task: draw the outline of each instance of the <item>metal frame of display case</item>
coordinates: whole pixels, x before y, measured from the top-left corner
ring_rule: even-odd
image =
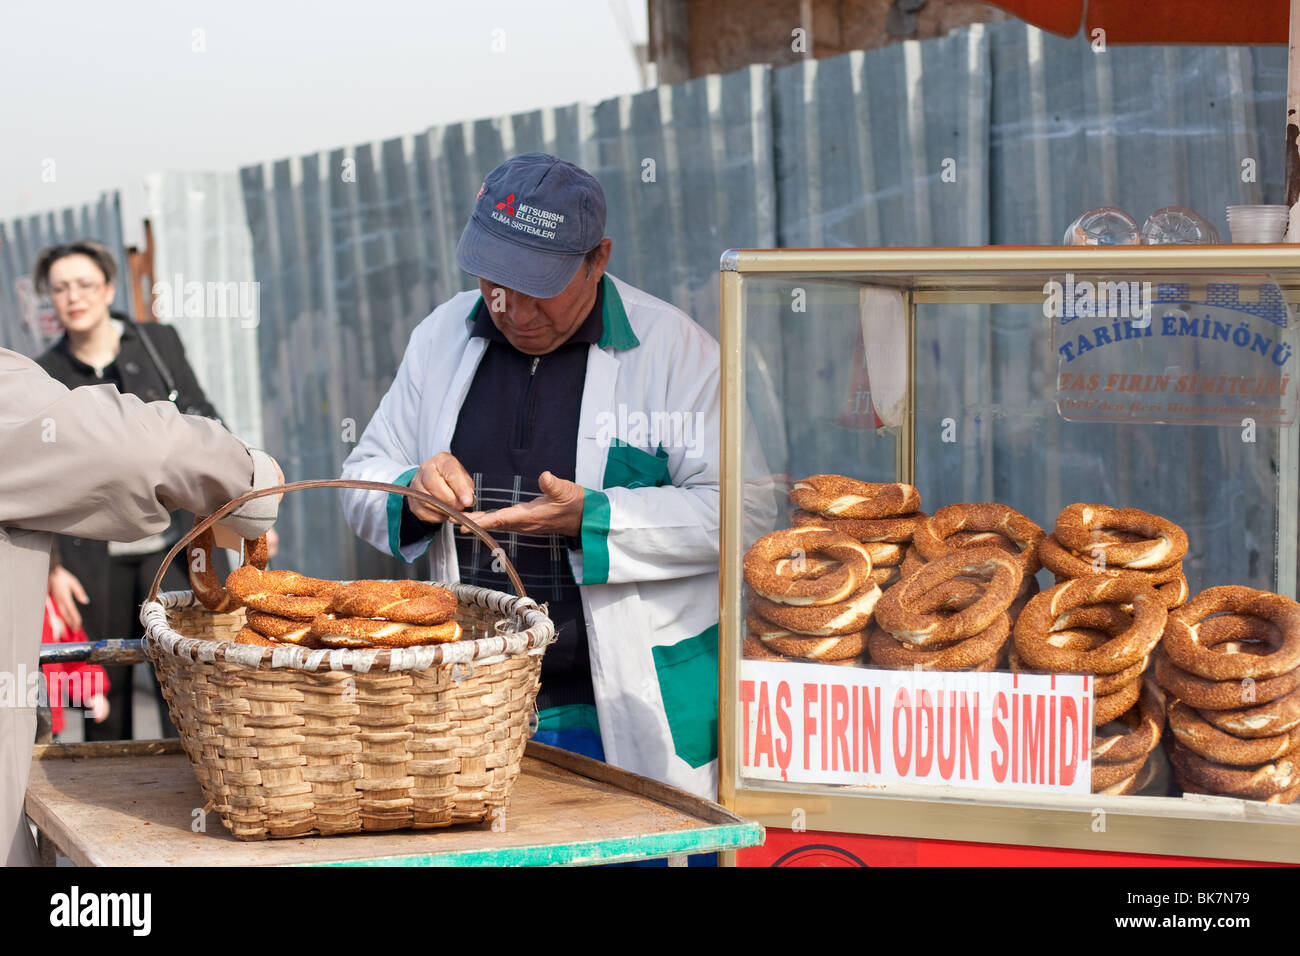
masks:
[[[806,830],[829,832],[1255,861],[1300,862],[1300,830],[1278,829],[1296,821],[1295,809],[1224,797],[1169,798],[1060,794],[1032,796],[1013,792],[891,785],[887,794],[846,787],[773,783],[747,786],[738,774],[738,636],[743,625],[740,591],[744,519],[742,438],[746,416],[744,286],[746,276],[867,282],[902,290],[906,312],[908,377],[906,418],[896,437],[896,480],[915,483],[915,305],[927,303],[977,304],[1042,303],[1044,281],[1065,273],[1111,280],[1180,275],[1195,283],[1195,276],[1268,275],[1292,305],[1300,302],[1300,246],[1260,246],[1009,247],[842,250],[729,250],[721,261],[722,432],[719,798],[723,805],[768,827],[789,828],[796,809]],[[1300,476],[1296,437],[1300,422],[1287,427],[1279,449],[1275,567],[1279,593],[1296,594],[1296,489]],[[1104,811],[1104,826],[1097,829],[1098,811]]]

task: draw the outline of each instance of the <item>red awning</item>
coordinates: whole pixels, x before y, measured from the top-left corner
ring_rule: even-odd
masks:
[[[1289,3],[1284,0],[1112,0],[989,0],[995,5],[1040,28],[1065,36],[1072,36],[1082,29],[1087,37],[1097,28],[1104,29],[1107,43],[1284,44],[1288,42]]]

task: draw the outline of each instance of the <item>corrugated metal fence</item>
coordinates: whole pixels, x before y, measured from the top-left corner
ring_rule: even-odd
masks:
[[[1015,24],[973,28],[940,39],[778,69],[773,76],[780,245],[787,247],[1057,244],[1071,219],[1095,205],[1118,205],[1140,221],[1161,205],[1188,205],[1205,214],[1228,240],[1224,209],[1228,203],[1281,202],[1286,52],[1278,48],[1112,47],[1104,52]],[[1127,505],[1165,514],[1185,527],[1197,548],[1187,567],[1193,589],[1229,582],[1271,586],[1277,446],[1275,431],[1244,447],[1237,428],[1083,425],[1060,421],[1053,402],[1057,363],[1048,326],[1037,307],[926,307],[918,311],[917,482],[928,510],[957,501],[1006,501],[1047,526],[1065,503],[1084,500]],[[849,288],[810,288],[807,316],[791,311],[792,283],[774,288],[756,282],[750,306],[750,399],[756,418],[774,440],[766,447],[774,470],[795,474],[830,470],[885,481],[893,470],[893,442],[870,429],[843,424],[856,364],[843,358],[861,352],[856,295]],[[958,440],[943,441],[944,423],[952,419]]]
[[[95,203],[0,223],[0,346],[28,355],[38,355],[46,346],[35,323],[37,304],[29,278],[37,255],[44,246],[86,238],[94,238],[108,245],[119,262],[119,280],[116,285],[113,308],[131,315],[129,286],[122,276],[126,261],[121,222],[119,193],[104,193]]]
[[[157,319],[174,325],[184,341],[188,359],[204,389],[229,429],[250,445],[263,446],[261,380],[256,354],[260,318],[251,236],[247,227],[239,179],[232,173],[165,173],[148,177],[146,194],[155,245],[153,285],[160,293],[153,304]]]
[[[300,474],[333,474],[350,447],[340,422],[363,427],[394,372],[408,332],[434,305],[469,282],[454,266],[455,244],[482,175],[507,155],[540,147],[591,168],[607,189],[614,272],[683,308],[716,332],[718,252],[730,246],[844,247],[1056,243],[1074,215],[1097,204],[1120,204],[1140,219],[1160,204],[1191,204],[1226,230],[1222,209],[1228,202],[1280,201],[1285,54],[1279,48],[1113,47],[1104,52],[1012,23],[961,30],[944,38],[773,69],[759,67],[600,103],[433,129],[417,136],[243,171],[259,279],[278,290],[266,299],[269,320],[261,340],[270,445]],[[1273,478],[1267,441],[1250,461],[1234,460],[1223,430],[1206,428],[1127,429],[1063,424],[1043,401],[1056,368],[1046,328],[1027,309],[994,308],[921,314],[918,479],[929,507],[960,500],[1005,500],[1045,523],[1069,500],[1105,500],[1170,513],[1202,541],[1228,526],[1246,529],[1193,576],[1226,580],[1229,569],[1253,568],[1259,584],[1274,529],[1269,508]],[[859,334],[853,290],[815,292],[815,315],[792,313],[788,289],[756,290],[749,312],[750,399],[774,470],[791,473],[830,470],[882,478],[892,467],[892,443],[867,430],[838,425]],[[333,508],[303,503],[286,518],[291,551],[323,574],[407,573],[349,539]],[[1202,462],[1151,481],[1149,462]],[[1233,503],[1211,514],[1195,512],[1192,504],[1223,496]],[[956,420],[960,440],[940,442],[942,421]],[[309,342],[317,359],[301,360]]]
[[[1283,48],[1110,46],[1103,52],[1031,30],[995,30],[990,147],[990,241],[996,243],[1060,243],[1066,225],[1084,210],[1102,205],[1120,206],[1141,222],[1155,209],[1168,205],[1190,205],[1215,224],[1224,242],[1229,240],[1224,208],[1231,203],[1283,202],[1286,54]],[[939,501],[952,500],[971,478],[985,481],[995,499],[1012,503],[1044,523],[1071,501],[1095,501],[1135,507],[1165,515],[1185,528],[1194,546],[1186,566],[1193,592],[1211,584],[1236,583],[1272,587],[1277,430],[1261,430],[1258,443],[1243,444],[1239,428],[1169,425],[1155,427],[1067,423],[1056,415],[1054,400],[1056,361],[1048,323],[1031,308],[994,308],[989,387],[964,408],[967,423],[977,422],[993,435],[994,455],[972,474],[954,475],[940,443],[931,441],[928,474],[946,476],[939,485]],[[955,358],[949,344],[939,360]],[[924,427],[938,433],[933,419]]]
[[[614,273],[686,310],[711,331],[717,330],[717,260],[725,247],[908,246],[1058,243],[1067,223],[1087,207],[1118,204],[1140,220],[1158,205],[1190,204],[1226,233],[1226,203],[1281,201],[1286,60],[1283,48],[1115,47],[1095,53],[1090,45],[1008,23],[967,28],[940,39],[774,68],[756,67],[607,101],[438,127],[410,136],[245,168],[238,175],[262,306],[257,335],[223,339],[219,361],[259,369],[264,441],[292,477],[334,476],[391,380],[411,330],[438,303],[469,284],[455,264],[455,245],[483,175],[509,154],[535,148],[557,153],[590,169],[606,187]],[[1246,459],[1223,429],[1085,426],[1062,423],[1045,403],[1056,368],[1047,329],[1030,309],[1001,307],[920,313],[917,478],[928,508],[959,500],[1005,500],[1045,523],[1069,500],[1111,501],[1171,514],[1197,540],[1230,539],[1194,576],[1235,581],[1272,549],[1273,444]],[[839,471],[871,478],[892,469],[892,444],[872,431],[839,424],[859,338],[854,290],[816,288],[806,314],[791,311],[790,287],[755,289],[749,316],[750,399],[775,472]],[[283,564],[335,577],[410,573],[351,537],[329,492],[285,502]],[[213,245],[197,243],[187,217],[207,216],[206,208],[173,201],[160,250],[170,255],[174,234],[190,236],[184,270],[231,280]],[[0,252],[6,296],[28,253]],[[936,440],[945,418],[958,422],[959,442]],[[14,319],[1,312],[3,335],[13,337]]]

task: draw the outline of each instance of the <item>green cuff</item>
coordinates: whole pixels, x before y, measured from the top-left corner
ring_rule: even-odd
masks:
[[[401,560],[405,560],[401,552],[400,541],[401,516],[404,496],[390,492],[388,496],[387,509],[388,536],[390,551],[394,556]],[[418,472],[418,468],[413,467],[390,482],[407,488]]]
[[[540,710],[538,714],[538,731],[549,731],[553,732],[578,729],[587,729],[599,735],[600,729],[597,711],[594,705],[586,704],[571,704]]]
[[[580,534],[583,557],[582,585],[604,584],[608,581],[609,569],[608,536],[610,525],[610,506],[608,497],[602,492],[590,489],[584,489],[583,515]]]

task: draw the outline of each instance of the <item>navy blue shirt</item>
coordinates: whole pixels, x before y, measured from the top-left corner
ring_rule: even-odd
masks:
[[[473,478],[475,510],[492,511],[540,497],[537,479],[544,470],[569,481],[575,480],[577,437],[589,347],[602,337],[603,282],[588,317],[566,342],[550,353],[535,357],[516,350],[494,324],[484,301],[480,300],[472,319],[471,336],[486,339],[488,343],[461,410],[449,450]],[[545,651],[537,709],[594,702],[586,631],[580,595],[566,552],[578,542],[557,534],[533,535],[502,531],[493,533],[515,567],[530,598],[545,603],[557,628],[557,642]],[[493,556],[477,536],[458,532],[456,542],[461,582],[510,593],[513,589],[504,572],[492,570]],[[418,521],[404,504],[400,537],[403,546],[429,535],[431,528]]]

